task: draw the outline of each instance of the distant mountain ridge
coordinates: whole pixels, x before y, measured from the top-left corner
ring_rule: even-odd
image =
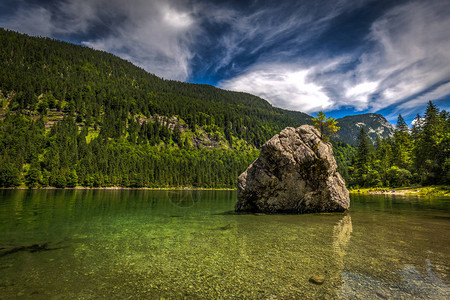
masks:
[[[392,136],[394,132],[394,126],[387,121],[384,116],[380,114],[370,113],[365,114],[355,115],[346,116],[342,118],[337,119],[340,130],[336,132],[336,139],[343,141],[353,146],[356,146],[357,138],[360,128],[364,128],[374,144],[377,138],[387,138]]]

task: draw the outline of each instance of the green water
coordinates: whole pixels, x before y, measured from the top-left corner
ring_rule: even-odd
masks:
[[[232,212],[237,193],[230,191],[204,191],[50,190],[19,191],[1,190],[0,195],[0,292],[0,299],[199,299],[238,298],[270,299],[351,298],[372,299],[450,299],[450,198],[427,198],[377,195],[367,196],[352,196],[351,211],[346,214],[285,215],[236,214]],[[312,275],[323,276],[325,280],[321,286],[308,282]],[[31,245],[48,243],[43,251],[32,251]],[[20,251],[6,252],[22,247]]]

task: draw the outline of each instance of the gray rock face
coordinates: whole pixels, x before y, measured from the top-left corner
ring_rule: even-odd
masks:
[[[303,213],[326,212],[339,212],[346,211],[350,204],[349,193],[341,176],[336,170],[337,166],[333,154],[331,144],[321,140],[319,131],[309,125],[304,125],[298,128],[287,127],[264,144],[259,157],[238,177],[238,201],[235,206],[236,211],[262,212],[269,213]]]

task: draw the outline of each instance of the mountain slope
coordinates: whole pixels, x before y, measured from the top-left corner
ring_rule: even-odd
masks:
[[[335,139],[343,141],[351,145],[355,146],[356,144],[357,137],[361,127],[363,127],[368,134],[372,141],[375,142],[377,138],[386,138],[392,136],[394,132],[394,128],[382,115],[378,114],[370,113],[365,114],[348,116],[341,118],[337,119],[340,130],[336,134]]]
[[[286,126],[297,126],[310,121],[310,116],[297,112],[288,112],[271,106],[267,101],[249,94],[221,90],[211,86],[185,83],[161,79],[128,62],[108,53],[45,38],[38,38],[0,29],[0,186],[16,186],[22,184],[29,186],[105,186],[154,187],[175,186],[234,187],[236,178],[258,155],[258,147]]]
[[[16,186],[24,183],[30,186],[108,186],[153,187],[176,186],[233,187],[237,177],[258,155],[258,148],[267,140],[287,126],[297,127],[302,124],[312,124],[311,116],[300,112],[289,111],[274,107],[265,100],[250,94],[223,90],[207,85],[192,84],[161,79],[126,61],[108,53],[45,38],[38,38],[0,29],[0,186]],[[350,140],[357,135],[351,128],[354,124],[340,121],[343,140]],[[347,154],[337,161],[344,166],[349,159]],[[343,145],[344,152],[350,154],[351,150]]]
[[[83,47],[49,39],[36,38],[0,29],[0,88],[4,98],[10,98],[8,109],[12,111],[26,110],[35,115],[46,114],[50,108],[65,112],[71,111],[76,115],[78,124],[87,124],[101,128],[106,136],[116,138],[125,134],[128,126],[127,119],[139,117],[146,119],[157,115],[169,117],[178,116],[193,132],[197,126],[212,126],[227,137],[228,142],[232,144],[232,137],[244,140],[257,148],[274,134],[289,125],[294,126],[307,122],[309,115],[293,112],[287,114],[284,110],[273,107],[265,100],[249,94],[221,90],[211,86],[185,83],[161,79],[113,55]]]

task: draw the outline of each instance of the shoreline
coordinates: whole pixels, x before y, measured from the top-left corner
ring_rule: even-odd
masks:
[[[391,195],[418,195],[425,196],[423,195],[434,196],[438,195],[441,196],[450,196],[450,187],[443,185],[441,186],[429,186],[425,187],[417,186],[408,187],[390,188],[369,188],[353,189],[348,191],[352,194],[370,194]]]
[[[397,195],[416,194],[420,194],[420,191],[418,190],[414,191],[396,190],[371,190],[365,191],[353,190],[348,192],[355,194],[373,194],[392,195]]]
[[[195,191],[199,190],[210,191],[235,191],[237,188],[213,188],[191,187],[166,187],[156,188],[142,187],[138,188],[126,187],[72,187],[61,188],[53,187],[39,187],[31,188],[21,186],[17,187],[1,187],[0,190],[142,190],[159,191],[157,190],[164,191]]]
[[[418,195],[422,196],[426,195],[431,196],[435,195],[444,196],[450,196],[450,186],[440,185],[434,186],[422,187],[418,186],[394,188],[371,188],[349,189],[349,194],[368,194],[391,195]],[[61,188],[53,187],[39,187],[29,188],[25,186],[21,186],[17,187],[0,187],[0,190],[137,190],[160,191],[236,191],[238,188],[215,188],[193,187],[141,187],[137,188],[112,186],[108,187],[85,187],[81,186]]]

